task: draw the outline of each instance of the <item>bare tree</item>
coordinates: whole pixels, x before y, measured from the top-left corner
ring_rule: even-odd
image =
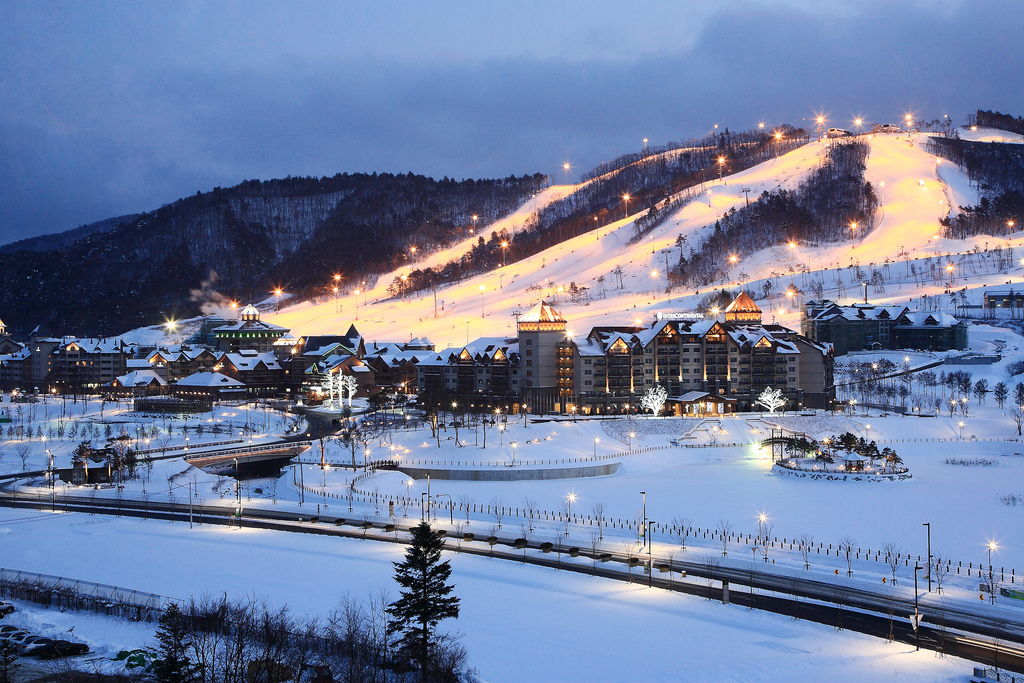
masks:
[[[605,507],[603,502],[596,502],[591,509],[598,526],[598,530],[599,540],[603,540],[603,524],[605,513]]]
[[[470,526],[470,511],[475,503],[475,499],[467,494],[462,494],[459,498],[459,504],[464,507],[466,516],[466,526]]]
[[[750,561],[746,563],[745,572],[748,578],[751,598],[748,609],[755,609],[755,596],[754,587],[757,579],[758,571],[758,567],[755,561]]]
[[[854,537],[848,535],[840,540],[839,547],[840,551],[844,556],[848,567],[847,576],[851,577],[853,576],[852,567],[852,560],[854,555],[857,541]]]
[[[720,519],[716,528],[719,534],[723,549],[722,555],[727,556],[727,548],[733,528],[733,524],[729,521],[724,519]]]
[[[524,511],[527,517],[528,526],[531,533],[533,530],[533,524],[534,516],[538,508],[536,499],[528,496],[523,500]]]
[[[1016,406],[1009,412],[1013,420],[1017,430],[1018,436],[1022,436],[1022,430],[1024,430],[1024,406]]]
[[[768,563],[768,558],[772,535],[773,527],[773,523],[765,522],[762,526],[761,551],[764,563]]]
[[[814,536],[806,533],[801,535],[798,541],[798,547],[805,565],[805,570],[809,570],[810,567],[809,562],[809,554],[810,550],[813,545]]]
[[[939,594],[943,594],[943,582],[950,570],[950,563],[948,558],[943,552],[937,552],[933,557],[932,575],[936,582],[936,589]]]
[[[882,547],[882,551],[885,561],[889,565],[891,572],[891,586],[897,586],[898,582],[896,576],[896,572],[900,565],[902,552],[900,547],[894,543],[885,543]]]
[[[567,501],[561,501],[559,508],[559,516],[562,524],[565,538],[569,536],[570,520],[571,506],[571,502]]]
[[[596,570],[597,554],[598,556],[597,550],[599,546],[602,539],[598,531],[592,531],[590,535],[590,544],[592,552],[593,565]]]
[[[31,451],[30,445],[26,444],[19,444],[14,449],[17,457],[21,459],[23,471],[27,471],[27,461]]]
[[[680,546],[680,550],[685,552],[690,531],[690,522],[689,518],[675,516],[672,521],[673,529],[673,537]]]
[[[505,513],[505,501],[503,497],[498,496],[494,496],[490,501],[489,505],[491,506],[493,515],[496,521],[498,530],[501,528],[502,520]]]
[[[712,600],[712,589],[715,575],[717,572],[720,562],[719,558],[713,555],[706,555],[703,561],[706,573],[705,577],[708,589],[708,594],[707,599]]]

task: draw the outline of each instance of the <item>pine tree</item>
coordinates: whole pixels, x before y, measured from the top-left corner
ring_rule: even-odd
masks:
[[[159,621],[160,627],[156,634],[159,644],[158,652],[159,656],[153,663],[152,669],[159,683],[186,683],[196,679],[196,670],[185,652],[189,644],[187,619],[174,602],[164,612]]]
[[[16,679],[16,672],[18,667],[17,658],[17,649],[13,644],[5,642],[0,642],[0,683],[13,683]]]
[[[422,522],[412,530],[412,541],[403,562],[395,562],[395,579],[402,588],[401,597],[386,608],[390,618],[388,625],[389,634],[400,633],[399,646],[404,654],[418,663],[423,681],[427,681],[433,651],[437,643],[434,632],[438,623],[445,619],[459,617],[459,597],[450,595],[454,586],[447,583],[451,572],[449,561],[440,561],[443,544],[441,533],[432,530],[429,524]]]

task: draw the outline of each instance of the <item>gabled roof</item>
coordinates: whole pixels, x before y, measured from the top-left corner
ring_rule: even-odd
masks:
[[[149,386],[155,383],[160,386],[164,386],[168,383],[154,371],[144,369],[134,371],[117,377],[115,381],[122,387],[132,387]]]
[[[245,387],[244,383],[217,372],[197,372],[176,382],[178,386],[213,387],[227,388],[236,387]]]

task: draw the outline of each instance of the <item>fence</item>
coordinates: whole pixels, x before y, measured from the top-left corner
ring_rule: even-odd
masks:
[[[0,568],[0,596],[30,601],[49,607],[82,611],[90,611],[132,619],[136,621],[150,621],[158,617],[166,603],[175,601],[164,596],[116,586],[96,583],[45,574]]]
[[[350,507],[356,502],[374,504],[375,512],[379,516],[381,508],[393,503],[396,509],[421,508],[428,510],[447,509],[454,520],[456,512],[468,520],[470,514],[493,516],[498,528],[506,517],[525,520],[529,522],[551,522],[563,525],[590,526],[600,529],[627,530],[639,534],[642,521],[619,518],[598,518],[593,515],[557,512],[496,504],[480,504],[465,501],[427,502],[425,509],[420,498],[361,491],[356,487],[357,483],[373,474],[370,470],[355,478],[350,485],[348,494],[339,494],[296,483],[295,486],[323,499],[325,506],[329,500],[347,501]],[[724,545],[732,544],[762,546],[761,552],[767,561],[768,551],[773,549],[803,552],[805,546],[808,554],[832,556],[845,559],[848,551],[840,544],[802,542],[798,539],[769,537],[691,526],[684,527],[647,520],[652,538],[655,533],[666,535],[682,544],[692,539],[711,540]],[[941,568],[944,573],[984,578],[991,571],[993,579],[998,572],[998,581],[1016,584],[1016,573],[1013,567],[1008,575],[1004,568],[970,563],[964,568],[962,562],[947,559]],[[880,550],[858,548],[849,550],[850,560],[879,562],[889,565],[889,555]],[[897,553],[895,559],[906,568],[912,559],[917,565],[928,559],[906,553]]]

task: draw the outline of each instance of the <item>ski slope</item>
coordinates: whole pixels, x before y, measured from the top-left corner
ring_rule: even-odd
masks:
[[[542,297],[554,303],[568,319],[571,330],[582,335],[599,324],[626,324],[639,317],[646,321],[659,311],[692,309],[701,291],[666,296],[665,270],[679,259],[676,237],[685,238],[684,249],[699,248],[703,232],[730,209],[738,209],[765,190],[793,189],[820,163],[828,142],[813,142],[783,156],[706,184],[706,190],[637,244],[629,245],[638,213],[562,243],[537,255],[439,289],[435,296],[431,292],[393,298],[386,293],[388,284],[411,268],[406,267],[382,276],[370,290],[317,304],[304,301],[267,316],[271,322],[291,328],[294,334],[324,334],[342,330],[354,321],[368,341],[399,341],[426,336],[440,348],[464,344],[475,337],[515,333],[513,311],[527,309]],[[924,258],[938,254],[965,252],[987,240],[956,241],[936,238],[941,217],[977,200],[977,194],[960,170],[923,150],[926,135],[863,135],[871,149],[865,176],[879,195],[881,206],[871,230],[846,243],[813,247],[801,244],[768,248],[736,263],[723,286],[747,285],[756,292],[764,278],[793,277],[792,273]],[[534,212],[580,187],[563,185],[547,189],[510,216],[477,231],[486,238],[493,230],[520,228]],[[414,268],[440,265],[467,252],[474,240],[470,239],[413,264]],[[570,303],[567,293],[570,283],[590,288],[590,301]],[[772,311],[781,323],[795,322],[793,306]],[[849,295],[857,296],[861,289],[851,279]],[[621,267],[621,280],[612,273]]]
[[[1016,274],[960,269],[964,255],[976,249],[1024,245],[1024,234],[1016,233],[1010,239],[981,236],[962,241],[937,238],[940,219],[978,201],[978,193],[961,170],[924,151],[925,134],[861,135],[870,148],[865,176],[879,195],[880,207],[872,226],[857,226],[855,239],[840,244],[772,246],[738,261],[723,281],[701,291],[666,292],[665,270],[680,259],[676,238],[683,238],[682,250],[699,249],[705,232],[728,210],[741,208],[764,191],[795,188],[821,162],[828,141],[813,142],[770,161],[707,183],[702,192],[639,242],[631,245],[637,212],[532,256],[430,292],[391,297],[387,285],[412,269],[440,266],[467,253],[481,236],[488,240],[493,231],[520,231],[541,209],[579,189],[582,185],[556,185],[539,193],[510,215],[476,230],[476,235],[380,277],[368,287],[350,283],[347,295],[318,303],[300,302],[264,316],[271,322],[290,328],[293,335],[338,333],[354,322],[367,341],[397,342],[426,336],[440,348],[461,345],[478,336],[515,335],[513,312],[528,309],[543,297],[561,310],[574,334],[586,334],[592,326],[650,320],[657,312],[689,310],[712,288],[744,288],[757,293],[770,278],[776,293],[791,285],[806,291],[813,278],[828,282],[823,295],[838,300],[859,300],[863,294],[855,266],[867,271],[899,262],[907,280],[884,293],[868,292],[876,303],[907,303],[924,294],[942,294],[943,286],[909,281],[912,264],[922,273],[931,264],[921,261],[938,256],[960,268],[956,287],[969,287],[968,301],[980,300],[979,286],[1005,283]],[[796,326],[800,300],[775,298],[760,301],[766,319]],[[961,131],[965,137],[1000,141],[1024,137],[993,130]],[[590,299],[574,304],[567,294],[571,283],[589,288]],[[135,332],[149,341],[163,330],[146,328]]]

